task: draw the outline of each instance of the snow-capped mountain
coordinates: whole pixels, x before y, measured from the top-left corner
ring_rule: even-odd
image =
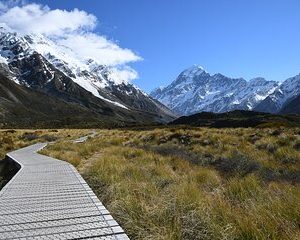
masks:
[[[253,110],[259,103],[265,99],[277,89],[279,85],[276,81],[268,81],[263,78],[257,78],[247,81],[242,78],[230,78],[218,73],[218,74],[211,75],[205,71],[202,67],[196,65],[187,69],[180,73],[176,80],[166,87],[154,90],[150,95],[164,104],[178,114],[185,115],[203,111],[212,112],[225,112],[238,109],[243,110]]]
[[[0,26],[0,54],[1,72],[18,84],[32,89],[61,99],[65,101],[75,103],[97,112],[101,114],[111,112],[125,120],[135,121],[139,114],[143,119],[147,115],[154,121],[166,121],[173,118],[174,115],[164,106],[149,96],[138,88],[122,79],[121,69],[114,67],[98,64],[94,59],[81,59],[69,48],[58,44],[53,40],[47,38],[42,35],[34,34],[23,34],[15,32],[5,26]]]
[[[296,98],[300,96],[300,73],[299,75],[289,78],[283,82],[280,86],[277,87],[275,91],[271,94],[263,101],[259,104],[256,108],[257,111],[261,111],[273,113],[277,113],[282,111],[285,113],[290,113],[288,112],[295,113],[300,113],[300,106],[298,106],[298,112],[294,107],[294,111],[290,111],[286,110],[288,109],[287,105]]]

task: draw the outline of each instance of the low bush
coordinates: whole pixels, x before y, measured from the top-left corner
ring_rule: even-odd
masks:
[[[29,141],[35,140],[39,138],[39,137],[36,133],[32,132],[25,132],[21,137],[22,140]]]
[[[41,138],[43,141],[49,142],[53,142],[58,140],[59,138],[56,136],[45,134],[46,135],[42,135]]]
[[[184,148],[178,146],[173,144],[164,144],[166,145],[150,146],[145,146],[144,149],[149,150],[161,155],[166,156],[170,156],[180,158],[195,164],[202,164],[202,160],[201,156],[195,153],[189,151]]]
[[[244,176],[248,174],[256,171],[260,169],[260,164],[247,156],[247,155],[241,153],[237,151],[234,151],[231,156],[227,157],[221,157],[217,159],[216,160],[213,164],[219,171],[227,175],[239,175]]]

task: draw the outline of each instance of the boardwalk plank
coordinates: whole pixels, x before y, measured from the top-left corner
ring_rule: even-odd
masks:
[[[0,192],[0,239],[40,239],[84,239],[105,240],[112,239],[125,240],[129,239],[122,229],[95,195],[88,185],[73,166],[66,162],[35,153],[47,144],[36,144],[10,153],[7,156],[18,163],[22,167],[19,171],[11,180]]]

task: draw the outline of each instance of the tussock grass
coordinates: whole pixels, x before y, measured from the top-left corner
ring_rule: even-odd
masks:
[[[97,136],[82,144],[60,141],[43,150],[43,153],[71,162],[76,166],[95,192],[132,239],[276,239],[281,240],[300,239],[300,172],[299,129],[293,128],[232,129],[184,128],[168,127],[170,128],[134,130],[98,130]]]

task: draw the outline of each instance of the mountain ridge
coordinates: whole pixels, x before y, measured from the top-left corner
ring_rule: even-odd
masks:
[[[133,85],[118,77],[117,68],[101,65],[91,59],[79,59],[67,48],[63,46],[58,46],[51,40],[39,35],[24,35],[14,32],[10,32],[7,28],[0,27],[0,59],[2,76],[6,76],[5,80],[11,80],[17,84],[66,102],[79,105],[89,111],[94,112],[101,121],[101,115],[108,111],[115,113],[110,118],[111,123],[123,121],[123,123],[136,121],[136,123],[151,122],[167,122],[176,116],[166,107]]]
[[[219,73],[211,75],[200,66],[195,65],[180,73],[176,79],[171,83],[168,86],[153,90],[150,95],[161,102],[172,110],[180,115],[188,115],[203,111],[219,113],[235,110],[248,110],[275,113],[279,113],[284,104],[293,98],[300,94],[300,79],[299,75],[288,79],[282,83],[267,80],[261,77],[254,78],[248,81],[243,78],[231,78]],[[280,92],[284,92],[285,97],[279,96]],[[299,109],[292,113],[300,113]]]

